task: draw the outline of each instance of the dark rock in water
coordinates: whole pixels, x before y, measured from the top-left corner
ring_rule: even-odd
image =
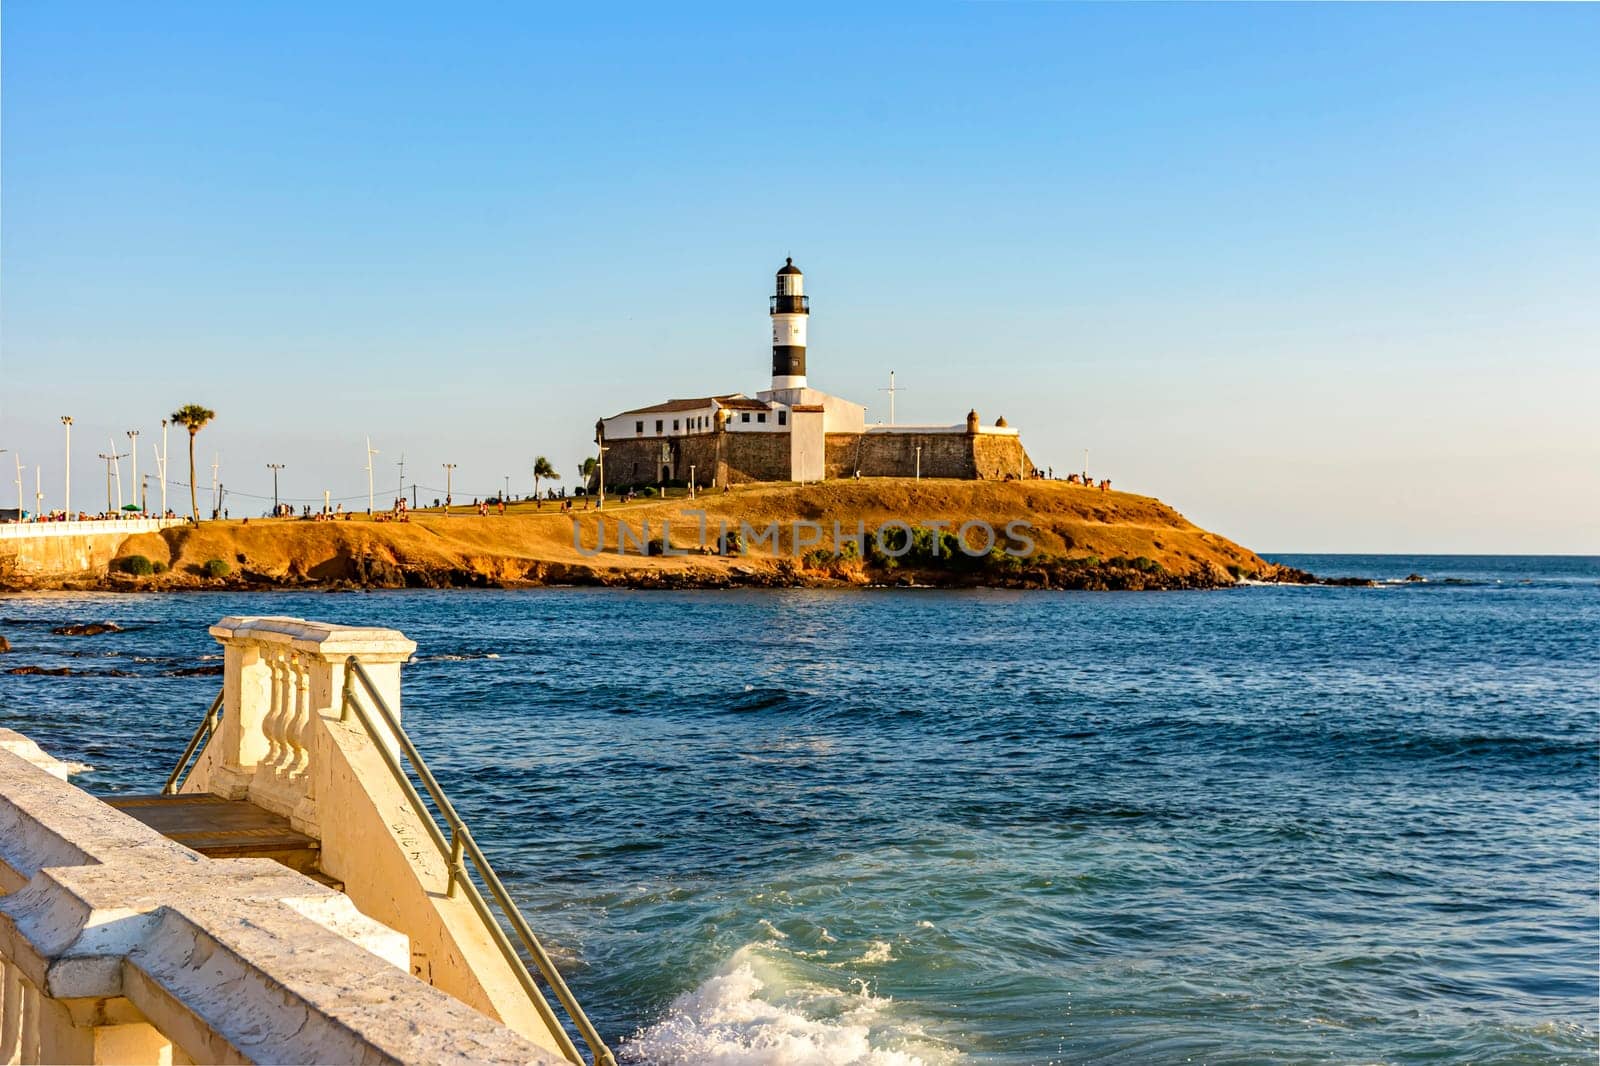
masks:
[[[101,622],[103,623],[73,624],[53,628],[51,632],[56,635],[75,636],[92,636],[107,633],[123,632],[122,628],[113,622]]]
[[[8,641],[4,636],[0,636],[0,653],[10,652],[11,647]]]
[[[1321,584],[1329,586],[1348,587],[1376,587],[1377,583],[1374,579],[1357,577],[1341,577],[1337,578],[1324,578],[1320,580]]]
[[[1420,574],[1412,573],[1407,576],[1404,580],[1409,583],[1426,582],[1426,578]]]
[[[209,676],[222,675],[225,667],[221,664],[212,664],[203,666],[182,668],[166,672],[166,676],[175,677],[200,676]]]
[[[67,667],[51,668],[46,668],[34,665],[28,665],[9,669],[6,673],[12,675],[35,675],[66,676],[71,674],[71,670]]]
[[[1319,579],[1309,571],[1286,566],[1277,566],[1267,579],[1275,583],[1312,585],[1319,583]]]

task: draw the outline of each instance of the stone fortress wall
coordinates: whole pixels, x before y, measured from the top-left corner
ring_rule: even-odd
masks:
[[[919,472],[924,477],[975,480],[1002,480],[1008,477],[1025,477],[1033,467],[1018,436],[983,433],[966,433],[899,431],[894,432],[827,435],[827,477],[850,478],[859,470],[862,477],[914,477]]]
[[[916,477],[919,445],[921,477],[994,480],[1027,476],[1034,466],[1017,434],[985,431],[953,432],[940,429],[898,429],[826,435],[825,476],[830,479],[852,478],[858,470],[862,477]],[[668,438],[627,438],[606,442],[606,478],[608,491],[632,485],[654,485],[661,481],[687,481],[692,465],[699,485],[791,480],[791,446],[789,434],[781,432],[741,432],[718,435],[715,431]]]

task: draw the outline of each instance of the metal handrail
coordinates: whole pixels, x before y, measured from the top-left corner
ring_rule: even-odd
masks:
[[[224,700],[225,690],[220,690],[209,707],[204,718],[195,731],[176,766],[162,788],[161,795],[175,795],[180,788],[190,760],[214,732],[221,716],[220,711]]]
[[[462,889],[543,1020],[557,1039],[563,1054],[572,1062],[582,1064],[582,1057],[554,1013],[534,978],[466,869],[464,858],[472,861],[504,915],[589,1048],[596,1066],[616,1066],[615,1058],[577,1002],[559,972],[418,751],[356,656],[347,657],[341,708],[341,722],[353,710],[377,748],[398,784],[402,787],[448,867],[447,897]],[[353,689],[358,679],[379,716],[424,785],[451,832],[448,843],[399,760],[384,741]]]

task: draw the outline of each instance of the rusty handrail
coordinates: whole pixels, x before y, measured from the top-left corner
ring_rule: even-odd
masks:
[[[178,762],[162,788],[161,795],[175,795],[182,786],[182,781],[186,776],[186,770],[190,761],[214,732],[221,716],[220,711],[224,700],[225,690],[219,690],[202,721],[195,731]]]

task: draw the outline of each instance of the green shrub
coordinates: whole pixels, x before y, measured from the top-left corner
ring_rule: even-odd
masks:
[[[828,569],[834,561],[834,553],[826,548],[815,548],[805,554],[802,558],[802,565],[809,569]]]
[[[125,573],[137,576],[150,576],[155,572],[153,563],[150,559],[142,555],[131,555],[118,560],[117,566]]]
[[[153,564],[154,573],[159,575],[164,573],[169,569],[166,563],[156,560]]]
[[[647,498],[651,498],[657,496],[658,492],[655,486],[646,486],[640,491],[639,495]]]
[[[232,572],[229,564],[222,560],[214,558],[205,562],[203,568],[207,576],[214,578],[222,578],[227,576]]]
[[[992,570],[1017,571],[1023,569],[1024,559],[996,545],[988,554],[973,561],[980,564],[985,568]]]

